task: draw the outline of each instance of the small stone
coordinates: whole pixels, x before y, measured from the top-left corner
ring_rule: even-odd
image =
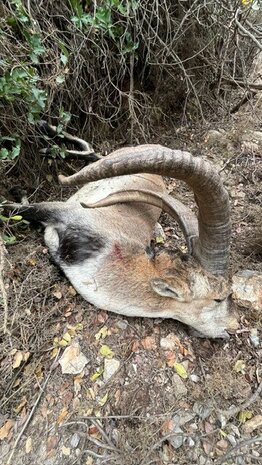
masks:
[[[188,437],[187,441],[188,447],[192,448],[193,447],[195,446],[195,441],[190,437]]]
[[[258,346],[259,348],[260,342],[260,341],[258,333],[258,329],[256,328],[252,328],[250,331],[250,337],[249,337],[251,342],[253,346],[257,348]]]
[[[189,412],[185,411],[182,411],[172,417],[172,420],[175,426],[180,426],[180,427],[184,425],[190,421],[195,418],[195,415]]]
[[[192,374],[189,376],[189,378],[192,382],[197,383],[199,382],[200,378],[198,375]]]
[[[173,431],[175,434],[174,436],[169,438],[168,441],[172,446],[174,449],[178,449],[179,448],[183,445],[183,441],[184,439],[183,435],[176,435],[178,434],[176,433],[181,433],[183,434],[183,430],[179,427],[175,427]]]
[[[186,396],[188,391],[186,386],[185,386],[184,382],[179,375],[175,373],[172,378],[172,383],[174,390],[174,394],[176,398],[178,400]]]
[[[80,437],[78,433],[74,433],[71,438],[70,440],[70,444],[72,448],[76,448],[78,446],[80,439]]]
[[[213,409],[213,406],[207,401],[205,404],[200,402],[195,402],[193,406],[193,411],[203,420],[209,417]]]
[[[209,130],[206,134],[205,138],[205,142],[209,147],[214,146],[219,146],[224,147],[227,145],[228,141],[227,137],[226,136],[226,132],[223,130]]]
[[[127,321],[123,320],[118,320],[120,321],[117,321],[116,325],[119,329],[124,330],[126,329],[128,325]]]
[[[262,273],[255,272],[248,270],[244,270],[233,276],[232,281],[233,299],[239,304],[245,307],[248,306],[255,310],[262,310]]]
[[[237,444],[237,442],[235,438],[232,434],[228,434],[227,437],[227,439],[233,447]]]
[[[104,368],[103,377],[104,381],[108,381],[118,370],[120,366],[120,362],[116,359],[112,358],[113,359],[105,359],[104,362]]]
[[[242,428],[245,433],[248,434],[252,433],[255,430],[261,426],[262,426],[262,415],[256,415],[251,419],[246,421]]]

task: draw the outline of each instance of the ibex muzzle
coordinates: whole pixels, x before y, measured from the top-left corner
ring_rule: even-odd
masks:
[[[237,328],[237,321],[230,309],[229,299],[230,289],[226,278],[229,256],[229,246],[231,232],[228,195],[219,176],[209,163],[186,152],[166,148],[159,145],[143,145],[118,150],[88,166],[72,176],[59,178],[62,185],[84,186],[65,202],[46,202],[24,206],[13,204],[8,207],[19,211],[25,219],[39,221],[45,226],[45,241],[53,258],[82,297],[99,308],[129,316],[173,318],[193,327],[202,334],[209,337],[228,337],[227,330],[232,331]],[[148,252],[154,228],[162,209],[177,220],[184,234],[191,257],[188,261],[162,250],[156,255]],[[192,188],[199,211],[198,218],[184,205],[168,195],[165,189],[162,176],[183,180]]]

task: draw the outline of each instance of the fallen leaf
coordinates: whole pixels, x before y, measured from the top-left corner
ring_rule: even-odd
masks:
[[[61,365],[63,375],[64,374],[76,374],[74,375],[81,373],[84,368],[88,362],[88,360],[85,355],[81,352],[80,347],[78,343],[75,343],[71,345],[72,346],[66,348],[63,354],[59,360],[59,364]]]
[[[68,414],[68,411],[66,407],[63,407],[58,416],[57,421],[58,424],[61,424],[64,420]]]
[[[86,461],[85,464],[86,465],[93,465],[94,463],[94,459],[90,456],[88,456]]]
[[[244,410],[244,411],[239,412],[238,416],[239,422],[243,424],[248,420],[252,418],[253,414],[252,412],[248,410]]]
[[[131,350],[133,352],[137,352],[139,350],[140,346],[140,342],[139,340],[135,340],[132,345]]]
[[[53,435],[53,436],[48,437],[47,443],[46,446],[47,453],[49,453],[54,449],[55,449],[59,441],[59,440],[58,436]]]
[[[173,365],[173,367],[178,375],[183,379],[187,379],[188,377],[188,376],[187,372],[185,368],[182,364],[175,362]]]
[[[102,355],[104,357],[108,358],[112,358],[114,356],[114,352],[106,345],[102,345],[99,351],[100,355]]]
[[[245,360],[237,360],[233,368],[233,369],[235,372],[245,374],[245,370],[246,364],[244,361]]]
[[[142,339],[141,343],[144,348],[144,349],[149,350],[155,350],[157,348],[156,341],[154,336],[148,336],[143,339]]]
[[[100,368],[98,368],[96,372],[92,375],[90,376],[90,380],[92,381],[96,381],[102,374],[104,370],[103,369],[101,366]]]
[[[23,408],[27,403],[27,400],[24,396],[22,400],[18,405],[18,406],[14,408],[15,412],[18,414],[20,413]]]
[[[95,334],[95,338],[98,342],[98,340],[103,339],[108,335],[108,328],[105,326],[104,326]]]
[[[59,340],[59,346],[64,347],[69,345],[72,339],[71,334],[70,336],[69,332],[66,332],[63,336],[61,340]]]
[[[17,351],[15,355],[14,356],[12,367],[14,368],[18,368],[23,360],[23,352],[21,351]]]
[[[32,450],[32,438],[30,437],[28,437],[26,441],[25,448],[25,450],[27,454],[31,452]]]
[[[53,296],[57,298],[59,301],[62,297],[62,295],[61,291],[58,290],[58,291],[53,292]]]
[[[2,440],[8,437],[10,432],[13,427],[15,423],[14,420],[7,420],[5,424],[0,428],[0,440]]]
[[[69,456],[71,452],[70,448],[68,448],[64,446],[62,446],[62,454],[66,456]]]
[[[98,402],[100,406],[104,406],[108,399],[108,393],[107,393],[98,401],[100,402]]]
[[[71,286],[69,286],[68,289],[68,293],[72,296],[76,296],[77,293],[75,289]]]

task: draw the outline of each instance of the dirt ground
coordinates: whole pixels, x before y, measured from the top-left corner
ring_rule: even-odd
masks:
[[[26,225],[12,227],[18,242],[7,248],[4,281],[8,299],[8,333],[1,337],[0,368],[1,398],[0,403],[0,464],[93,465],[105,464],[120,465],[165,465],[256,464],[261,462],[261,416],[260,421],[260,433],[253,420],[261,414],[261,340],[255,347],[250,338],[251,329],[261,329],[261,312],[246,307],[238,308],[242,329],[228,341],[200,339],[191,336],[188,328],[172,320],[127,319],[119,315],[109,314],[93,307],[76,294],[70,284],[51,261],[43,240],[43,233]],[[258,231],[262,200],[262,152],[242,147],[240,136],[252,120],[251,116],[243,128],[241,121],[232,120],[224,124],[225,133],[214,141],[208,137],[210,127],[180,127],[175,131],[156,132],[155,141],[173,148],[186,149],[206,157],[220,170],[231,199],[233,231],[231,258],[231,274],[243,269],[262,271],[261,266],[262,246]],[[80,347],[87,363],[80,374],[62,374],[59,362],[66,348]],[[39,187],[30,200],[64,199],[69,193],[56,185],[56,174],[53,164],[53,177],[43,176]],[[163,246],[184,246],[178,227],[164,214],[161,221],[167,238]],[[167,179],[168,190],[193,207],[193,198],[185,186]],[[11,171],[5,178],[5,187],[13,183],[26,185],[26,173],[17,178]],[[111,378],[105,379],[105,366],[116,370]],[[62,162],[58,169],[63,171]]]

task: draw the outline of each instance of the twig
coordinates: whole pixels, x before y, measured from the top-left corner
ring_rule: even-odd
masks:
[[[17,438],[16,439],[15,443],[6,463],[6,465],[10,465],[14,454],[17,447],[31,420],[38,406],[43,394],[51,376],[51,375],[56,367],[56,363],[60,353],[60,349],[59,349],[55,359],[51,366],[50,370],[41,388],[40,392],[32,409]]]
[[[262,380],[257,389],[249,399],[245,402],[240,405],[241,406],[234,407],[228,410],[223,410],[219,412],[226,417],[228,419],[236,415],[241,411],[244,410],[257,400],[260,395],[260,394],[262,391]]]
[[[241,448],[252,444],[256,442],[262,442],[262,436],[258,436],[247,440],[245,440],[239,443],[228,451],[227,454],[226,454],[220,458],[215,462],[217,464],[215,465],[220,465],[225,462],[228,458],[230,458],[232,454],[236,451]]]
[[[261,51],[262,49],[262,45],[256,37],[242,25],[238,19],[238,15],[240,11],[241,10],[238,10],[235,17],[235,22],[239,29],[251,39],[257,46]]]
[[[4,315],[4,319],[2,328],[4,334],[9,333],[8,328],[7,330],[8,314],[8,304],[7,293],[4,284],[4,273],[5,257],[6,251],[2,237],[0,235],[0,288],[2,296],[3,301]]]

